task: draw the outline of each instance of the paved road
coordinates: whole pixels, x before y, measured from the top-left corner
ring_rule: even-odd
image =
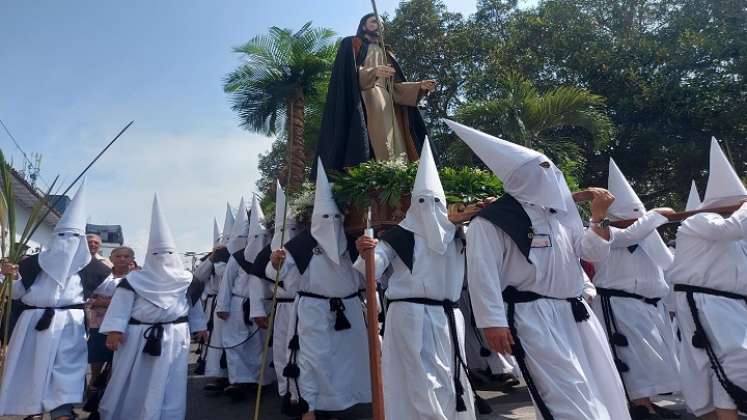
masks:
[[[232,402],[223,396],[207,397],[201,389],[207,380],[202,377],[192,376],[189,381],[188,398],[189,413],[186,420],[252,420],[254,405],[254,399],[253,395],[245,401],[237,403]],[[478,417],[482,420],[531,420],[535,419],[533,409],[526,388],[520,387],[509,393],[488,389],[479,391],[480,395],[486,399],[494,410],[492,414]],[[288,419],[280,414],[280,401],[274,387],[265,388],[262,404],[261,419],[265,420],[276,419]],[[370,406],[360,406],[335,416],[342,420],[365,420],[370,418]],[[683,406],[681,399],[674,397],[662,398],[659,403],[675,409],[681,410]],[[21,420],[23,417],[0,416],[0,420]],[[682,420],[692,420],[696,417],[684,415]],[[87,417],[85,413],[81,413],[82,420]]]
[[[205,382],[204,378],[191,378],[189,392],[190,411],[187,420],[242,419],[252,420],[254,406],[254,397],[242,403],[231,403],[224,397],[205,397],[201,389]],[[479,391],[480,395],[488,401],[493,409],[493,414],[478,417],[481,420],[498,420],[502,419],[521,420],[531,420],[535,419],[534,413],[528,393],[523,386],[510,393],[505,393],[494,390]],[[286,419],[280,413],[280,402],[274,387],[263,396],[261,416],[262,420],[277,419]],[[337,418],[348,420],[364,420],[370,418],[370,407],[361,406],[337,416]],[[674,399],[663,400],[661,404],[677,409],[682,409],[681,400]],[[683,419],[695,419],[691,416],[683,416]]]

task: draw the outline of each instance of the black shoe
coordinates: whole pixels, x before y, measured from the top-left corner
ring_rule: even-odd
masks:
[[[502,386],[510,388],[514,387],[520,384],[520,381],[516,377],[511,374],[504,373],[502,374],[494,375],[494,379],[502,385]]]
[[[230,384],[226,378],[219,378],[215,380],[207,383],[204,387],[204,391],[215,392],[222,391]]]
[[[664,419],[677,419],[681,418],[681,414],[669,409],[659,406],[652,404],[653,406],[654,412],[660,417]]]
[[[238,384],[230,384],[223,390],[224,394],[234,401],[242,401],[247,398],[248,395],[252,388],[251,384],[245,383],[240,383]]]

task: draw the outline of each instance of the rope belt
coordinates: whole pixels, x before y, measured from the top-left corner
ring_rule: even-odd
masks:
[[[616,321],[616,317],[611,302],[612,297],[632,298],[653,306],[658,307],[659,298],[649,298],[636,294],[616,289],[601,288],[597,287],[597,291],[600,297],[600,301],[603,314],[604,325],[608,339],[614,363],[618,372],[628,404],[632,420],[645,419],[649,417],[648,409],[642,406],[633,404],[628,392],[623,375],[630,370],[629,366],[619,357],[617,347],[627,347],[629,344],[627,337],[620,332]]]
[[[286,298],[276,297],[275,301],[276,301],[277,304],[284,303],[293,303],[295,300],[295,298],[290,297]],[[272,298],[267,298],[264,300],[272,302]]]
[[[464,398],[464,387],[461,381],[461,377],[460,373],[462,368],[468,376],[468,369],[461,354],[456,325],[455,313],[454,310],[458,307],[458,303],[450,300],[438,300],[427,298],[400,298],[398,299],[388,299],[389,308],[394,303],[404,302],[430,306],[442,307],[447,317],[449,332],[454,352],[454,373],[453,380],[455,388],[456,398],[456,406],[457,412],[463,412],[467,410]]]
[[[298,333],[298,316],[296,315],[294,327],[294,334],[289,342],[288,347],[290,351],[288,362],[284,368],[282,374],[286,379],[286,392],[282,397],[281,413],[287,416],[297,418],[309,411],[309,405],[307,401],[303,399],[298,382],[300,374],[300,369],[297,363],[298,352],[300,348],[300,341]],[[290,393],[291,379],[294,383],[298,399],[297,401],[293,401]]]
[[[183,316],[171,321],[159,322],[144,322],[131,317],[128,325],[146,325],[150,326],[144,331],[143,337],[146,339],[146,343],[143,349],[143,352],[152,356],[160,356],[162,351],[162,341],[164,329],[162,326],[172,324],[180,324],[188,322],[188,316]]]
[[[724,297],[737,300],[741,300],[747,304],[747,296],[699,286],[693,286],[681,284],[676,284],[673,289],[677,292],[681,292],[686,293],[687,303],[695,325],[695,331],[691,340],[692,344],[695,348],[704,349],[708,356],[712,369],[720,383],[727,393],[734,401],[740,412],[747,412],[747,391],[736,384],[729,379],[722,364],[717,355],[702,323],[699,311],[694,298],[695,293]]]
[[[288,344],[288,348],[290,351],[288,362],[284,368],[282,374],[286,379],[286,392],[282,397],[281,412],[287,416],[292,417],[299,417],[309,411],[309,404],[302,396],[298,382],[301,372],[297,362],[298,352],[300,348],[300,341],[298,333],[298,317],[296,314],[294,329],[294,334]],[[310,292],[300,291],[296,294],[300,297],[328,300],[330,304],[330,311],[334,311],[336,315],[335,330],[338,331],[352,328],[344,314],[345,306],[342,300],[358,297],[360,292],[356,292],[344,297],[328,297]],[[293,401],[290,391],[291,381],[293,381],[296,391],[298,397],[298,401]],[[292,302],[295,300],[289,298],[287,302]],[[281,298],[277,298],[277,302],[281,303]]]
[[[631,298],[636,299],[653,306],[657,306],[661,298],[648,298],[638,294],[627,292],[622,290],[605,288],[597,287],[596,289],[599,295],[605,297],[618,297]]]
[[[198,356],[196,363],[195,374],[202,375],[205,371],[207,349],[212,338],[212,334],[214,326],[214,321],[215,309],[217,305],[217,294],[206,294],[206,304],[208,299],[212,299],[211,303],[208,310],[207,330],[208,334],[207,340],[203,343],[199,344],[195,351]]]
[[[47,330],[50,326],[56,310],[73,310],[77,309],[82,310],[85,308],[85,304],[77,304],[67,305],[59,307],[40,307],[24,304],[26,303],[21,302],[20,311],[33,310],[42,310],[44,311],[41,318],[38,321],[35,327],[35,331],[42,331]]]
[[[343,301],[344,300],[359,296],[359,290],[345,297],[329,297],[309,292],[299,291],[297,296],[328,300],[330,305],[330,311],[336,312],[336,321],[334,327],[336,331],[340,331],[350,329],[351,325],[344,313],[346,308]]]
[[[516,304],[532,302],[541,299],[563,300],[568,302],[571,306],[575,321],[578,323],[588,320],[590,316],[585,306],[581,297],[565,298],[557,298],[545,296],[533,292],[525,291],[520,291],[512,286],[510,286],[503,290],[503,299],[507,306],[507,319],[510,331],[514,340],[514,344],[512,350],[513,354],[527,385],[529,391],[536,404],[544,420],[553,420],[554,418],[546,404],[542,399],[534,382],[529,372],[525,357],[526,355],[516,328],[515,321],[515,308]]]

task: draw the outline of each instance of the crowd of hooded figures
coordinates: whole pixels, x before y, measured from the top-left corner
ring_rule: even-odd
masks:
[[[450,121],[445,122],[503,182],[505,195],[486,203],[465,227],[450,223],[445,195],[428,141],[423,146],[409,207],[401,223],[373,237],[348,235],[321,160],[317,163],[315,197],[310,217],[289,207],[278,182],[273,232],[267,226],[256,196],[248,207],[242,199],[235,217],[229,205],[222,233],[214,220],[214,249],[192,272],[186,271],[157,198],[153,201],[150,236],[142,269],[122,276],[107,272],[100,260],[92,259],[85,238],[85,184],[80,188],[57,225],[51,242],[38,254],[2,267],[4,276],[14,276],[13,297],[21,312],[11,333],[0,397],[0,413],[30,416],[49,411],[54,419],[74,419],[73,407],[83,402],[87,373],[87,335],[83,309],[92,296],[107,288],[111,297],[97,331],[113,355],[93,411],[103,419],[185,419],[190,340],[200,344],[198,372],[212,378],[205,390],[235,398],[247,397],[262,378],[265,386],[276,382],[284,415],[308,420],[372,401],[364,305],[379,307],[385,418],[389,420],[474,419],[491,407],[475,394],[475,382],[497,378],[511,386],[524,379],[540,420],[607,420],[677,418],[682,414],[654,403],[661,394],[682,393],[688,412],[730,420],[747,408],[747,202],[747,190],[714,139],[711,146],[709,178],[703,202],[693,186],[687,210],[742,205],[728,217],[700,211],[680,224],[673,247],[668,247],[657,231],[675,211],[665,208],[647,210],[615,163],[610,159],[608,189],[591,188],[591,220],[583,221],[562,173],[546,155]],[[364,301],[366,258],[372,258],[380,288],[378,302]],[[273,344],[263,367],[263,343],[271,332]],[[611,227],[609,221],[636,219],[628,228]]]

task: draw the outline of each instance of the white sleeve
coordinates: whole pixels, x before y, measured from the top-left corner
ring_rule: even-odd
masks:
[[[691,217],[684,222],[680,232],[692,235],[711,241],[737,241],[747,239],[747,203],[743,203],[741,207],[728,218],[724,218],[712,213],[702,213]]]
[[[377,280],[381,279],[384,273],[396,256],[396,254],[392,248],[385,241],[379,241],[374,250],[375,259],[375,275]],[[352,266],[365,277],[366,273],[366,262],[360,255]]]
[[[213,262],[208,258],[203,261],[195,268],[194,275],[198,280],[204,283],[208,282],[212,274]]]
[[[280,280],[285,283],[285,288],[287,289],[290,287],[289,284],[291,280],[295,280],[297,276],[292,275],[292,271],[297,268],[295,261],[290,253],[286,249],[285,259],[281,265],[279,270],[275,270],[270,261],[266,268],[265,272],[268,277],[274,279],[277,274]]]
[[[466,258],[467,262],[468,284],[476,324],[479,328],[500,327],[508,327],[506,316],[505,305],[502,296],[502,288],[500,276],[502,265],[502,259],[505,249],[499,237],[499,232],[493,224],[488,221],[478,217],[472,221],[466,235],[467,245]]]
[[[17,279],[13,280],[11,287],[12,299],[16,300],[22,298],[27,292],[27,290],[23,285],[19,276]]]
[[[113,332],[119,332],[124,333],[127,329],[131,315],[135,299],[135,294],[133,291],[120,287],[115,290],[115,291],[107,310],[99,331],[102,333]]]
[[[585,271],[583,273],[584,283],[582,291],[582,296],[585,298],[590,300],[595,298],[597,295],[597,291],[595,285],[591,281]]]
[[[668,222],[667,218],[657,212],[649,211],[630,226],[624,229],[620,229],[611,227],[612,235],[610,242],[611,247],[616,248],[622,248],[637,245],[645,239],[660,226]]]
[[[293,268],[296,268],[296,264],[290,252],[285,249],[285,258],[279,270],[279,276],[281,280],[285,280],[289,273]],[[272,267],[270,262],[270,268],[275,271]]]
[[[113,295],[116,289],[117,283],[114,279],[113,275],[109,275],[92,293],[96,295],[105,296],[109,297]]]
[[[216,300],[216,305],[215,312],[230,312],[232,291],[235,279],[239,273],[238,272],[238,266],[232,258],[227,265],[224,271],[220,284]]]
[[[188,313],[188,320],[189,324],[190,332],[194,332],[203,331],[207,330],[207,322],[205,318],[205,313],[202,304],[201,300],[198,299],[194,305],[190,305],[190,309]]]
[[[250,318],[258,318],[268,316],[265,306],[266,299],[272,298],[272,291],[267,286],[271,284],[254,275],[248,275],[249,288],[250,292]]]
[[[580,238],[575,240],[576,254],[579,258],[589,262],[598,262],[606,260],[610,254],[610,244],[614,239],[615,231],[610,231],[611,236],[610,241],[605,240],[590,228],[587,228],[582,231]]]

